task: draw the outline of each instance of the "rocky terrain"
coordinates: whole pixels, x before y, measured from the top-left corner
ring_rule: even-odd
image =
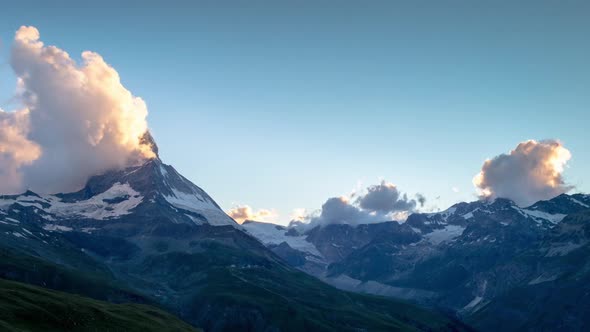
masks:
[[[442,212],[425,214],[421,213],[412,214],[404,223],[386,222],[353,226],[345,224],[333,224],[320,226],[310,229],[299,224],[286,227],[254,222],[245,223],[244,227],[274,252],[292,265],[339,288],[362,293],[369,293],[405,299],[454,313],[481,330],[554,330],[559,329],[584,330],[590,327],[587,314],[590,308],[584,281],[587,276],[590,248],[586,230],[590,217],[590,196],[581,194],[568,195],[564,194],[547,201],[541,201],[523,209],[510,200],[500,199],[457,204]]]

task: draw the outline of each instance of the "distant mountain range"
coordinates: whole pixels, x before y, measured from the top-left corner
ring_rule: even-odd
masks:
[[[155,306],[166,310],[194,326],[210,331],[466,331],[471,329],[451,316],[435,310],[427,310],[403,301],[342,291],[328,285],[288,264],[273,251],[284,257],[301,252],[301,262],[287,261],[299,267],[317,257],[318,270],[327,268],[327,257],[322,248],[302,236],[293,237],[309,250],[317,250],[312,254],[300,247],[278,244],[270,250],[224,213],[209,195],[182,176],[173,168],[156,158],[140,165],[95,176],[79,192],[50,195],[42,195],[29,191],[20,195],[0,196],[0,277],[82,296],[71,298],[61,293],[39,293],[28,302],[0,316],[0,327],[17,330],[23,327],[23,313],[35,321],[44,314],[33,307],[36,300],[56,310],[47,312],[53,319],[49,324],[64,319],[88,323],[85,319],[108,319],[108,315],[94,311],[98,316],[86,315],[87,309],[103,306],[98,300],[114,303],[135,303]],[[106,310],[124,310],[118,314],[141,320],[146,310],[154,317],[161,315],[162,321],[182,326],[181,322],[172,322],[168,316],[146,307],[102,307]],[[40,290],[2,281],[2,289],[19,288],[23,295]],[[54,308],[53,300],[81,306],[79,311]],[[33,329],[44,330],[42,323],[26,325]],[[129,325],[140,329],[146,322]],[[282,245],[289,254],[279,253]],[[0,301],[2,308],[9,305]]]
[[[245,222],[244,228],[292,266],[319,278],[341,289],[405,299],[454,313],[472,326],[483,331],[590,331],[590,195],[577,194],[569,195],[564,194],[547,201],[541,201],[523,209],[510,200],[500,199],[457,204],[443,212],[411,214],[405,223],[389,222],[359,225],[335,224],[312,227],[294,223],[289,227],[257,222]]]

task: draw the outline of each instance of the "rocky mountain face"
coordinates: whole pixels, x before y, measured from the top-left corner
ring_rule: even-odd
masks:
[[[465,325],[445,316],[403,302],[340,291],[290,266],[225,214],[208,194],[156,158],[141,165],[109,172],[91,178],[83,189],[73,193],[41,195],[29,191],[20,195],[0,196],[0,277],[116,303],[131,302],[157,305],[168,310],[186,321],[207,331],[231,331],[238,330],[261,331],[339,330],[343,331],[374,330],[469,330]],[[303,247],[312,250],[315,246],[301,237],[294,236],[295,241],[287,245],[279,243],[274,250],[296,253]],[[316,257],[317,270],[325,270],[323,254],[319,251],[300,257],[304,263]],[[287,262],[298,265],[296,259]]]
[[[504,199],[456,204],[444,212],[411,215],[405,223],[389,222],[356,226],[344,225],[326,225],[309,230],[301,227],[275,228],[273,236],[268,236],[271,225],[252,222],[244,224],[245,229],[276,253],[294,266],[342,289],[402,298],[453,312],[480,329],[485,330],[586,330],[590,327],[587,284],[590,250],[587,230],[590,224],[590,195],[563,195],[525,208],[519,207],[511,201]]]
[[[590,268],[590,210],[585,209],[568,215],[539,241],[520,254],[499,267],[499,271],[510,273],[517,271],[511,278],[515,286],[484,303],[471,313],[468,320],[482,329],[500,328],[506,330],[527,330],[531,331],[554,330],[585,331],[590,325]],[[588,202],[580,197],[575,197],[578,202]]]

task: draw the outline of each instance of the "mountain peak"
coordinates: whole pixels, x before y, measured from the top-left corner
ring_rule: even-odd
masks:
[[[148,232],[156,225],[182,224],[193,225],[231,226],[239,227],[206,192],[178,173],[172,166],[164,164],[159,158],[153,158],[140,165],[118,170],[112,170],[90,178],[84,188],[76,192],[51,195],[38,195],[30,191],[20,195],[2,196],[2,206],[8,207],[15,204],[23,206],[34,206],[47,224],[61,227],[61,229],[80,230],[85,229],[106,230],[116,224],[136,232]],[[109,224],[103,221],[110,220]]]
[[[223,212],[217,203],[202,189],[183,176],[171,166],[164,164],[158,157],[145,162],[141,165],[127,168],[122,170],[108,172],[90,179],[84,189],[76,194],[95,195],[110,189],[117,184],[127,184],[143,197],[143,205],[157,204],[159,209],[167,207],[173,210],[176,216],[181,215],[198,224],[206,223],[212,225],[227,225],[238,226],[235,222]],[[174,221],[178,223],[178,218],[174,217]]]
[[[140,144],[148,146],[151,150],[156,156],[159,160],[159,149],[154,139],[149,130],[147,130],[140,139]]]

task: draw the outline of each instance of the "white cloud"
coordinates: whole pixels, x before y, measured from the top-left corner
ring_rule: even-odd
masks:
[[[11,149],[2,149],[2,165],[10,165],[9,171],[1,174],[13,173],[15,181],[0,183],[0,192],[10,192],[21,191],[26,188],[41,192],[69,191],[81,188],[89,177],[110,169],[124,167],[155,156],[148,144],[142,143],[141,138],[147,130],[147,107],[142,99],[134,96],[121,84],[118,73],[97,54],[92,52],[82,52],[82,64],[78,64],[64,51],[54,46],[45,46],[40,39],[39,32],[35,27],[21,27],[16,33],[11,52],[11,65],[18,79],[16,99],[22,103],[24,110],[16,112],[3,112],[0,124],[0,146],[12,145]],[[13,144],[16,138],[19,144]]]
[[[565,166],[571,158],[571,153],[558,140],[547,140],[541,141],[529,140],[520,143],[515,149],[506,154],[502,154],[491,159],[486,160],[480,172],[474,177],[473,182],[483,197],[500,197],[510,199],[522,206],[530,205],[537,201],[549,199],[568,191],[573,187],[565,184],[562,175]]]

